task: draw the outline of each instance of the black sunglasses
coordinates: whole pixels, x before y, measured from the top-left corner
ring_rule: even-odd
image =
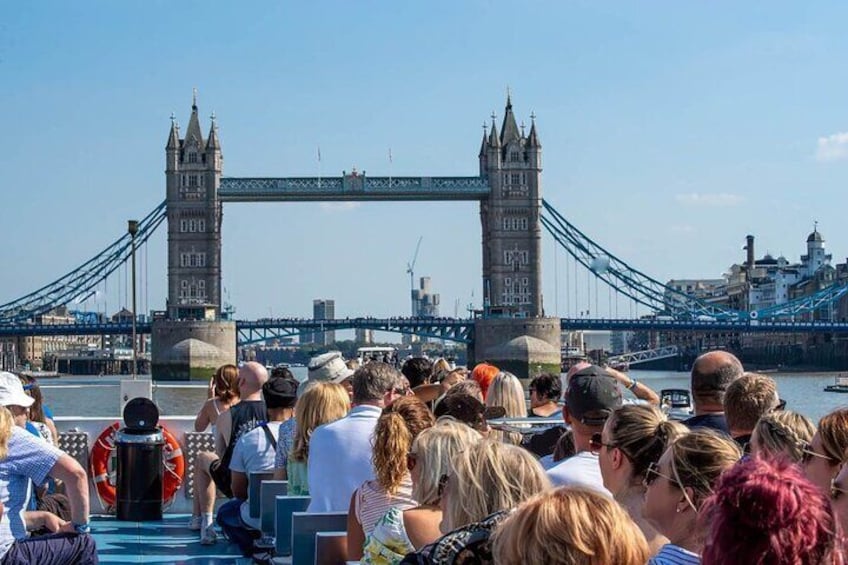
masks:
[[[654,483],[656,479],[660,477],[664,478],[674,485],[679,486],[679,483],[673,478],[660,472],[659,469],[659,464],[656,462],[650,462],[647,468],[643,482],[646,487]]]
[[[617,447],[617,445],[613,444],[608,444],[603,442],[602,434],[597,432],[592,434],[590,438],[590,446],[593,451],[599,451],[603,447],[610,449]]]
[[[830,483],[830,495],[831,499],[835,501],[843,494],[848,494],[848,490],[841,487],[837,482],[835,476]]]

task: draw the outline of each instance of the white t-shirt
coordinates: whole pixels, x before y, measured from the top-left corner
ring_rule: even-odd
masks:
[[[599,463],[598,455],[587,451],[586,450],[564,460],[548,470],[547,474],[554,486],[584,486],[611,497],[611,494],[604,486]]]
[[[348,510],[353,492],[363,483],[374,478],[374,471],[371,461],[373,432],[382,409],[375,406],[361,405],[353,408],[346,417],[316,428],[310,441],[308,462],[308,481],[311,500],[308,512],[339,512]]]
[[[235,445],[229,470],[241,472],[249,477],[250,473],[259,472],[268,472],[273,471],[276,451],[269,441],[263,428],[260,426],[241,436]],[[242,520],[247,524],[256,529],[260,529],[261,525],[259,518],[251,518],[249,514],[249,501],[245,501],[240,509]],[[276,442],[278,438],[280,422],[269,422],[267,426]]]

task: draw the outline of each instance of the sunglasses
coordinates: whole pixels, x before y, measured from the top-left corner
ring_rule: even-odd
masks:
[[[601,433],[593,433],[590,439],[590,446],[593,451],[600,451],[602,447],[606,447],[607,449],[611,449],[617,447],[615,444],[608,444],[603,442],[602,435]]]
[[[840,487],[835,478],[833,478],[830,483],[830,496],[833,501],[835,501],[843,494],[848,494],[848,490],[844,489],[845,488]]]
[[[788,402],[784,399],[780,399],[779,397],[779,402],[773,410],[774,411],[781,411],[785,410],[787,403]]]
[[[679,487],[681,486],[676,479],[664,474],[659,471],[659,464],[656,462],[650,462],[647,468],[645,476],[643,480],[643,483],[646,487],[654,483],[656,479],[661,477],[667,479],[670,483]]]
[[[449,475],[445,474],[440,476],[437,489],[437,493],[439,497],[442,497],[446,489],[449,479]]]
[[[826,460],[831,464],[836,464],[840,462],[840,461],[828,455],[822,454],[815,451],[810,443],[805,443],[802,448],[802,452],[801,461],[802,464],[808,464],[812,459],[814,457]]]

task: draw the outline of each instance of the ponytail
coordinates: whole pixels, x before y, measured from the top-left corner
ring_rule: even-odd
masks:
[[[396,401],[384,410],[375,427],[373,445],[372,462],[374,466],[378,483],[390,494],[396,493],[407,474],[407,455],[410,451],[413,442],[420,432],[432,426],[435,422],[433,415],[423,402],[415,397],[405,397]]]

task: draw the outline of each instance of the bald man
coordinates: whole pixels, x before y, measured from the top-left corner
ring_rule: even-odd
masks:
[[[691,386],[695,415],[684,422],[690,429],[703,428],[710,428],[730,434],[724,413],[724,399],[725,393],[730,384],[742,375],[744,371],[742,364],[734,355],[725,351],[712,351],[702,355],[695,360],[691,373]]]
[[[212,525],[216,488],[228,497],[232,499],[231,476],[229,466],[234,447],[241,436],[257,427],[259,423],[267,420],[266,407],[261,394],[262,388],[269,378],[266,368],[261,364],[254,362],[247,362],[239,368],[238,381],[240,401],[218,416],[216,422],[217,436],[215,440],[217,453],[203,452],[198,454],[195,466],[193,508],[192,518],[188,528],[201,531],[200,543],[204,545],[214,544],[217,540],[217,535]]]

